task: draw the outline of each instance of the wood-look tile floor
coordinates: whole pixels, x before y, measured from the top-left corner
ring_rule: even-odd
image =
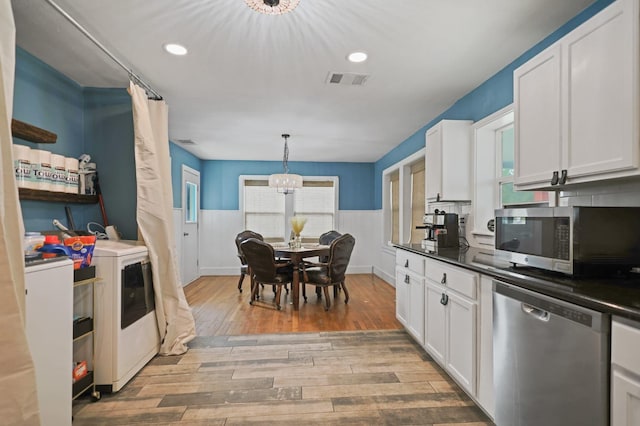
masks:
[[[289,333],[266,333],[229,336],[197,336],[189,345],[191,350],[180,356],[156,357],[117,394],[104,394],[100,402],[92,403],[88,397],[77,400],[73,406],[74,425],[241,425],[248,424],[309,425],[493,425],[488,418],[404,330],[377,330],[373,331],[324,331]],[[274,310],[274,315],[289,314]]]

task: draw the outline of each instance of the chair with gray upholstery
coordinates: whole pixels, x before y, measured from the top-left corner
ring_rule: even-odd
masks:
[[[237,249],[237,255],[241,263],[241,267],[240,276],[238,284],[238,289],[241,294],[242,292],[242,286],[245,275],[249,275],[251,280],[251,275],[245,258],[241,250],[241,243],[245,241],[250,238],[255,238],[263,241],[264,239],[262,235],[256,232],[248,230],[245,230],[236,235],[235,242]],[[252,288],[253,286],[253,280],[252,282]]]
[[[343,234],[335,230],[331,230],[320,235],[319,240],[319,245],[329,245],[337,238]],[[328,256],[319,256],[319,262],[324,263],[328,263]],[[316,293],[319,299],[322,293],[321,287],[316,287]],[[338,287],[334,287],[334,298],[337,297]]]
[[[345,282],[345,275],[355,243],[355,238],[351,235],[346,233],[333,240],[330,246],[330,250],[327,262],[323,262],[315,263],[305,262],[303,270],[303,295],[306,303],[305,288],[307,284],[318,286],[323,288],[325,299],[325,310],[329,310],[331,303],[328,290],[330,286],[341,288],[345,294],[345,303],[349,302],[349,294]]]
[[[293,281],[293,269],[290,262],[278,262],[275,257],[273,247],[269,244],[256,238],[250,238],[240,244],[241,250],[245,258],[253,280],[252,292],[249,304],[253,305],[258,296],[260,285],[272,285],[275,289],[275,305],[279,311],[281,308],[280,302],[282,287]]]

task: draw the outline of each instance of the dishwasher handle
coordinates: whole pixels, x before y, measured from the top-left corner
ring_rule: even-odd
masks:
[[[550,318],[550,312],[535,307],[526,303],[522,302],[521,304],[521,308],[523,312],[539,320],[544,322],[548,322]]]

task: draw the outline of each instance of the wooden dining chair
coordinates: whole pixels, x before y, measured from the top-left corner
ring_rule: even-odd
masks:
[[[262,235],[256,232],[248,230],[245,230],[236,235],[235,242],[237,249],[237,255],[241,263],[240,277],[238,283],[238,289],[241,294],[242,292],[242,286],[245,275],[249,275],[251,280],[251,275],[247,264],[246,259],[241,249],[241,243],[251,238],[255,238],[259,240],[263,241],[264,239]],[[253,279],[252,281],[252,289],[253,287]]]
[[[328,261],[315,263],[307,262],[303,263],[303,296],[306,304],[306,296],[305,288],[307,284],[317,286],[323,288],[325,300],[325,310],[329,310],[331,303],[329,295],[328,286],[339,287],[345,292],[345,303],[349,302],[349,294],[345,282],[345,275],[355,243],[355,238],[351,235],[347,233],[335,239],[331,244],[329,252]]]
[[[258,296],[260,285],[272,285],[276,289],[275,300],[276,309],[281,310],[280,300],[281,298],[282,287],[293,281],[293,268],[291,262],[277,262],[273,248],[270,244],[255,238],[251,238],[239,244],[246,259],[249,270],[252,275],[253,281],[252,292],[249,304],[253,305]]]

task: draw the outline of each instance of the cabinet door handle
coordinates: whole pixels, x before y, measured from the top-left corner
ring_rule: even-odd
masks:
[[[558,171],[554,171],[552,177],[551,181],[551,185],[557,185],[559,181],[559,178]]]
[[[446,285],[447,278],[446,273],[443,273],[443,276],[441,280],[441,284]]]
[[[409,263],[408,258],[405,263],[404,267],[407,268],[409,267]]]
[[[446,306],[448,303],[448,299],[449,299],[447,294],[443,293],[442,292],[442,296],[440,302],[443,306]]]
[[[405,275],[405,277],[404,282],[408,284],[410,283],[410,279],[409,275]]]
[[[564,169],[561,171],[561,175],[559,179],[559,184],[565,185],[564,184],[566,183],[567,179],[567,171],[568,170]]]

